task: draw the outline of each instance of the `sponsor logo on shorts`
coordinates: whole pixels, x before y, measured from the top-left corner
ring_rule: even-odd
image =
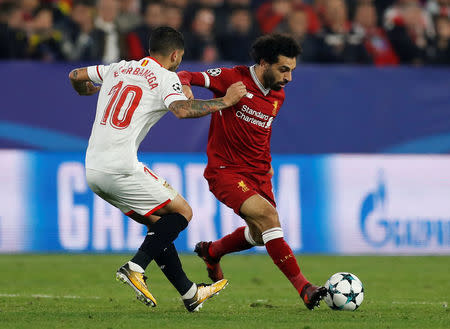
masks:
[[[241,188],[243,192],[245,192],[249,191],[249,189],[246,185],[242,179],[239,183],[238,181],[238,188]]]

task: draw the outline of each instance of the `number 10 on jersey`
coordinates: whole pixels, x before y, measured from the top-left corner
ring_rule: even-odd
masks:
[[[120,82],[113,86],[108,94],[108,95],[112,95],[105,110],[100,124],[106,125],[108,118],[112,127],[118,129],[125,129],[130,125],[131,119],[142,97],[142,90],[140,87],[133,85],[127,85],[123,86],[123,81]],[[126,108],[122,111],[123,106]],[[123,112],[120,118],[119,115]]]

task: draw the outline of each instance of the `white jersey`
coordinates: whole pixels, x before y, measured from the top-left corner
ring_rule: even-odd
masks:
[[[169,105],[174,101],[187,99],[182,92],[180,81],[177,74],[162,67],[157,61],[149,56],[139,61],[124,61],[107,65],[89,66],[87,70],[90,79],[94,82],[102,85],[98,98],[95,121],[92,130],[86,155],[86,168],[110,173],[129,174],[134,172],[138,167],[137,151],[141,142],[147,134],[150,129],[168,110]]]

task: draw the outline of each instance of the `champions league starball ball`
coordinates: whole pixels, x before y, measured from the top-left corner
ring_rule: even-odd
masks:
[[[327,290],[327,294],[324,300],[329,307],[334,310],[341,310],[354,311],[360,306],[364,298],[364,288],[362,283],[356,275],[346,272],[340,272],[332,275],[324,285]]]

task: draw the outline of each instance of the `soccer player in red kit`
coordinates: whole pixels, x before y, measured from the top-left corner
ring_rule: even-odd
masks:
[[[225,111],[220,111],[212,114],[207,147],[208,163],[204,173],[212,193],[223,203],[231,208],[246,221],[247,226],[242,227],[214,242],[199,242],[194,250],[206,263],[209,276],[213,281],[223,279],[223,273],[219,262],[221,257],[229,253],[245,250],[263,244],[274,262],[297,290],[308,309],[314,309],[326,294],[325,288],[313,285],[305,278],[300,269],[291,249],[284,239],[272,190],[271,178],[274,173],[271,165],[270,142],[272,123],[284,101],[285,95],[283,88],[292,78],[292,72],[296,66],[296,59],[301,52],[301,48],[292,37],[280,34],[264,35],[257,39],[252,46],[251,53],[256,64],[252,66],[237,66],[233,68],[223,68],[211,69],[204,72],[192,72],[182,71],[178,73],[185,93],[188,97],[193,97],[190,85],[206,87],[214,93],[214,97],[222,97],[230,85],[241,80],[247,88],[247,94],[238,103]]]

